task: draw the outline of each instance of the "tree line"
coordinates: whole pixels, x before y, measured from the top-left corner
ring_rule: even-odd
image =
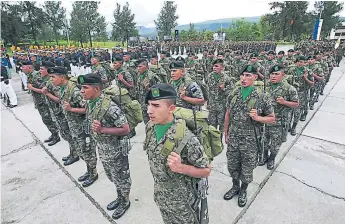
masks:
[[[82,46],[87,42],[91,47],[93,41],[105,41],[110,40],[125,42],[130,36],[139,36],[139,32],[136,27],[135,18],[135,14],[131,10],[128,2],[124,5],[116,4],[116,8],[113,13],[114,21],[111,23],[112,29],[111,35],[108,35],[106,28],[109,23],[98,11],[99,2],[95,1],[73,1],[72,9],[69,21],[66,16],[66,10],[62,5],[60,1],[47,1],[39,7],[35,1],[27,1],[9,2],[3,1],[1,4],[1,36],[5,44],[17,46],[20,43],[31,43],[38,44],[40,41],[44,43],[53,41],[59,46],[59,41],[68,39],[77,42]],[[315,19],[320,17],[324,19],[322,28],[321,37],[323,38],[327,37],[331,30],[342,21],[337,13],[343,10],[344,3],[335,1],[319,1],[315,2],[313,11],[307,12],[309,2],[302,1],[286,1],[284,2],[269,2],[271,12],[262,16],[258,23],[253,23],[248,21],[242,20],[233,21],[230,27],[225,27],[217,32],[221,31],[226,33],[226,39],[235,41],[256,40],[277,40],[292,41],[309,38],[311,37],[314,26]],[[158,35],[162,41],[164,35],[173,35],[177,25],[178,15],[176,2],[170,1],[165,1],[157,18],[154,22],[155,23]],[[208,41],[213,40],[213,31],[207,30],[197,31],[191,22],[188,30],[181,30],[179,34],[179,40],[183,41],[196,40],[204,40]]]

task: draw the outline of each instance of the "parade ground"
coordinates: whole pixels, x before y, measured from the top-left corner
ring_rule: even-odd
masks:
[[[1,103],[1,224],[104,224],[108,223],[129,224],[163,224],[158,208],[153,200],[153,179],[151,175],[146,154],[143,150],[143,143],[145,135],[143,122],[137,128],[137,135],[131,139],[132,148],[129,155],[131,176],[133,184],[130,196],[131,206],[127,213],[120,219],[115,221],[111,218],[112,213],[106,210],[107,204],[116,198],[116,188],[106,177],[100,159],[97,166],[99,178],[91,187],[83,188],[77,180],[87,170],[83,161],[64,167],[61,158],[69,154],[68,144],[63,140],[51,147],[42,142],[50,135],[33,103],[31,95],[21,90],[20,77],[12,70],[12,84],[18,96],[18,106],[10,110]],[[309,224],[343,224],[345,219],[345,69],[345,59],[338,68],[334,68],[329,82],[313,111],[309,111],[307,121],[298,123],[296,136],[289,135],[287,141],[283,144],[277,157],[275,167],[271,172],[265,167],[257,167],[254,172],[254,181],[248,186],[248,203],[243,209],[237,206],[237,197],[229,201],[222,200],[224,193],[230,189],[232,184],[227,168],[225,150],[212,162],[212,172],[209,178],[208,203],[210,219],[210,224],[269,224],[274,223]]]

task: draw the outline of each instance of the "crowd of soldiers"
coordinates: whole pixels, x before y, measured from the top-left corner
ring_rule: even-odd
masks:
[[[35,105],[52,136],[45,140],[50,146],[59,142],[61,137],[69,143],[70,153],[62,159],[65,166],[71,165],[81,159],[85,162],[86,172],[78,178],[83,187],[89,187],[98,179],[96,149],[109,181],[114,183],[117,190],[117,198],[106,206],[108,210],[114,210],[113,218],[118,219],[130,208],[131,175],[128,161],[129,139],[137,134],[131,129],[123,108],[112,101],[107,106],[106,110],[102,110],[107,99],[103,90],[113,86],[127,90],[132,100],[136,100],[140,103],[147,134],[144,146],[154,181],[154,199],[160,210],[164,223],[205,223],[199,207],[200,200],[196,184],[210,175],[211,165],[198,138],[186,129],[184,134],[192,137],[180,149],[181,141],[173,144],[171,153],[159,153],[164,150],[169,139],[174,139],[177,127],[184,124],[174,117],[173,113],[177,106],[195,111],[208,110],[208,123],[220,130],[227,146],[227,164],[233,185],[224,195],[224,200],[229,200],[238,194],[238,204],[241,208],[247,204],[247,187],[253,180],[253,170],[258,166],[266,166],[271,171],[275,165],[275,159],[283,142],[286,141],[288,133],[295,136],[297,123],[305,121],[309,110],[313,109],[330,78],[333,68],[338,66],[343,54],[343,45],[334,50],[334,42],[302,42],[295,45],[295,49],[276,53],[274,44],[269,42],[235,43],[223,45],[195,42],[184,45],[187,52],[187,57],[170,57],[181,50],[173,50],[174,45],[162,44],[145,47],[131,47],[126,51],[119,47],[113,48],[111,53],[106,49],[66,49],[59,51],[40,50],[29,55],[19,52],[14,54],[17,72],[28,79],[22,78],[23,90],[29,90],[33,97]],[[70,73],[74,66],[79,67],[83,66],[91,68],[91,72],[85,75],[80,75],[73,82]],[[198,53],[202,53],[202,57],[198,58]]]

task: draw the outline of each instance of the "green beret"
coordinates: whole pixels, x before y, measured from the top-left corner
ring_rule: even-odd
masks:
[[[48,70],[47,70],[49,74],[60,75],[67,75],[68,73],[67,69],[66,68],[61,66],[57,66],[57,67],[48,68]]]
[[[315,55],[311,55],[310,56],[309,55],[307,59],[309,60],[310,59],[316,59],[316,56]]]
[[[77,80],[78,84],[83,85],[94,85],[101,84],[102,82],[101,77],[96,73],[88,73],[90,74],[82,75],[78,76]]]
[[[123,62],[123,57],[120,55],[116,55],[114,58],[114,62],[117,61],[115,62],[121,61],[119,62]]]
[[[269,50],[268,55],[273,54],[271,55],[275,55],[275,52],[274,51],[270,51]]]
[[[296,58],[295,62],[302,61],[306,61],[307,60],[305,56],[300,56]]]
[[[178,56],[178,58],[177,56],[175,60],[177,61],[180,61],[184,63],[185,63],[185,59],[181,56]]]
[[[259,56],[258,53],[252,53],[250,56],[250,58],[257,57]]]
[[[278,55],[282,55],[280,54],[285,55],[285,52],[284,51],[280,51],[279,50]]]
[[[222,59],[217,59],[213,61],[213,65],[218,64],[223,64],[224,62],[224,60]]]
[[[219,56],[224,56],[224,52],[220,52],[216,55]]]
[[[32,61],[26,60],[28,61],[24,61],[23,60],[22,65],[33,65]]]
[[[145,102],[147,104],[149,100],[153,100],[170,99],[176,99],[177,97],[177,93],[173,86],[169,84],[164,83],[160,83],[151,87],[149,91],[146,93]]]
[[[42,61],[42,63],[41,67],[51,68],[57,66],[55,64],[49,61]]]
[[[240,74],[244,74],[242,73],[246,72],[254,74],[257,74],[257,66],[253,65],[247,65],[244,67],[243,68]]]
[[[284,70],[284,66],[280,64],[275,64],[277,65],[272,66],[269,71],[270,74],[274,72],[276,72]]]
[[[184,63],[181,61],[175,61],[177,60],[173,61],[174,62],[170,63],[169,68],[172,69],[184,69]]]

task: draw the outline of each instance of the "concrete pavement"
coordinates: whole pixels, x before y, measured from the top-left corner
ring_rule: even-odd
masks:
[[[1,159],[2,223],[81,223],[92,224],[96,223],[143,224],[158,224],[162,223],[159,211],[153,200],[153,182],[145,153],[141,147],[145,136],[143,123],[137,129],[137,136],[132,139],[132,149],[129,157],[132,180],[131,207],[125,216],[115,222],[111,218],[111,212],[106,211],[106,205],[116,198],[115,186],[106,178],[100,160],[98,164],[99,179],[90,187],[82,188],[76,179],[85,172],[84,162],[78,162],[70,166],[63,167],[61,158],[69,153],[68,144],[63,141],[51,147],[41,142],[50,135],[32,102],[31,96],[20,90],[19,76],[15,74],[13,79],[14,87],[18,95],[19,102],[16,108],[8,109],[1,105]],[[308,113],[307,121],[298,123],[298,136],[289,136],[288,141],[284,143],[276,159],[277,165],[275,170],[269,171],[264,167],[255,168],[254,181],[248,188],[248,205],[242,209],[237,206],[237,198],[230,201],[223,201],[223,195],[232,185],[226,166],[225,151],[215,159],[211,176],[209,180],[209,208],[211,224],[246,223],[342,223],[345,218],[345,137],[345,114],[344,110],[345,96],[345,65],[343,60],[340,68],[335,68],[330,81],[325,90],[325,94],[315,106],[315,110]]]

